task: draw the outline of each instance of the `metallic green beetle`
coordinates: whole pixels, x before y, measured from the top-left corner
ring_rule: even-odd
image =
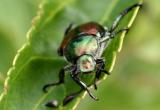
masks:
[[[118,27],[119,23],[124,16],[134,8],[137,7],[141,7],[142,5],[141,3],[137,3],[127,8],[122,12],[120,14],[115,20],[110,28],[106,28],[95,22],[91,22],[80,25],[72,29],[72,24],[69,25],[65,32],[64,38],[58,50],[58,54],[65,57],[66,59],[70,64],[62,68],[59,73],[59,81],[56,83],[48,84],[43,87],[43,91],[47,92],[47,87],[58,85],[64,83],[64,75],[66,71],[69,71],[73,80],[81,87],[81,90],[75,93],[67,95],[63,101],[63,105],[65,105],[75,98],[80,93],[84,90],[86,90],[92,99],[93,98],[94,100],[98,100],[90,91],[85,83],[79,79],[78,74],[80,73],[84,73],[82,74],[88,73],[92,73],[92,71],[96,71],[95,74],[95,79],[93,84],[96,90],[97,89],[96,82],[99,79],[102,72],[108,74],[110,73],[104,69],[105,65],[105,60],[101,57],[104,51],[107,46],[109,40],[114,38],[117,34],[123,32],[123,31],[127,31],[130,29],[127,27],[116,31],[114,30]],[[46,106],[51,107],[57,107],[59,103],[55,100],[52,101],[46,104]]]

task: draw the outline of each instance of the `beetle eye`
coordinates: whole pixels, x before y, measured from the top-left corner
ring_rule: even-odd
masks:
[[[77,62],[78,67],[81,72],[89,72],[94,70],[95,68],[96,63],[95,62],[92,56],[88,55],[84,55],[80,57]]]

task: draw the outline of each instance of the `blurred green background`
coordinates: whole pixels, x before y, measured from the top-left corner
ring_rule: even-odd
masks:
[[[94,93],[99,97],[100,101],[96,102],[92,101],[88,95],[83,99],[78,107],[78,110],[129,110],[160,110],[160,53],[159,49],[160,45],[160,6],[159,8],[160,0],[148,0],[136,19],[130,31],[124,41],[122,51],[118,54],[115,66],[111,76],[110,76],[98,86],[98,90]],[[6,76],[6,73],[11,65],[17,50],[23,45],[26,40],[26,34],[30,27],[32,18],[36,15],[36,12],[38,8],[38,4],[43,0],[0,0],[0,83],[2,84]]]

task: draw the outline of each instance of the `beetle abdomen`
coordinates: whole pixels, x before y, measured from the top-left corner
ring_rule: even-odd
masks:
[[[80,55],[87,54],[94,55],[96,52],[98,48],[98,44],[96,38],[91,35],[86,35],[88,36],[82,36],[72,40],[70,42],[65,49],[65,57],[66,57],[68,61],[73,62],[74,62],[75,59],[77,59],[77,57],[82,56]]]

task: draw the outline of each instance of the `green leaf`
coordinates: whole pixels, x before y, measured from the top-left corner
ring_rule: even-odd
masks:
[[[65,80],[65,84],[52,88],[48,93],[43,93],[42,88],[45,84],[58,81],[58,72],[63,66],[67,64],[63,59],[57,56],[57,50],[58,46],[63,38],[63,33],[65,29],[70,22],[74,22],[78,24],[83,23],[89,21],[95,21],[100,23],[106,26],[111,26],[114,19],[123,9],[133,4],[138,2],[140,0],[130,0],[126,1],[124,0],[118,1],[103,0],[99,1],[95,0],[80,0],[82,1],[74,0],[45,0],[40,6],[37,17],[33,20],[33,24],[27,35],[28,39],[26,43],[17,53],[13,62],[13,65],[8,72],[5,82],[4,86],[4,90],[0,97],[0,109],[3,110],[50,110],[44,106],[50,100],[55,99],[61,104],[57,110],[70,110],[75,109],[77,105],[84,95],[84,92],[76,99],[70,103],[66,106],[61,106],[64,98],[68,94],[79,90],[79,86],[78,86],[73,82],[67,73]],[[115,60],[116,53],[120,50],[125,33],[122,34],[122,35],[114,39],[106,50],[104,56],[107,62],[106,69],[110,71],[112,70]],[[138,8],[124,18],[120,26],[123,27],[128,26],[130,27],[138,11]],[[88,85],[92,82],[94,75],[90,74],[88,75],[82,75],[81,77]]]
[[[12,1],[8,0],[0,0],[0,48],[1,52],[0,57],[0,94],[3,88],[3,83],[7,74],[6,74],[9,68],[11,67],[12,61],[18,49],[24,44],[25,40],[25,35],[28,30],[29,26],[30,28],[30,23],[32,18],[36,13],[36,9],[37,7],[35,1],[31,0],[33,1],[29,3],[29,0],[16,0]],[[34,4],[36,5],[33,5]]]

